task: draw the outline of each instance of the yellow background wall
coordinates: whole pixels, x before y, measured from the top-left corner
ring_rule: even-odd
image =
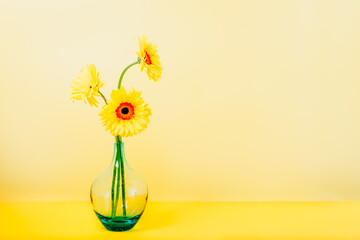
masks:
[[[164,70],[160,83],[149,82],[145,74],[133,68],[125,75],[124,84],[141,90],[153,111],[148,130],[134,138],[126,139],[126,153],[129,164],[145,177],[149,186],[151,200],[360,200],[360,1],[265,1],[93,1],[89,0],[49,1],[1,0],[0,5],[0,114],[0,200],[88,200],[90,184],[111,162],[114,138],[101,126],[97,111],[80,102],[72,103],[69,99],[71,81],[87,63],[95,63],[106,85],[103,92],[109,95],[124,67],[136,59],[137,44],[134,38],[140,34],[146,34],[152,42],[157,43]]]

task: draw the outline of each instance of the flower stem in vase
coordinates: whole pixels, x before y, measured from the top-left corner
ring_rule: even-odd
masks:
[[[115,197],[115,187],[116,179],[118,164],[118,151],[117,149],[116,158],[114,162],[113,175],[112,180],[111,197],[111,204],[112,202],[111,211],[111,216],[113,219],[116,215],[116,207],[117,209],[115,202],[114,203]]]
[[[126,217],[126,206],[125,189],[125,178],[124,165],[124,161],[122,157],[123,155],[123,149],[120,150],[122,150],[121,152],[120,163],[121,177],[122,193],[123,212],[123,216]],[[119,179],[118,181],[118,186],[119,184]],[[123,147],[122,145],[121,147]]]
[[[124,164],[123,153],[124,149],[123,148],[123,144],[117,136],[117,143],[116,141],[117,151],[114,169],[115,174],[113,174],[113,181],[112,186],[114,187],[116,181],[116,194],[115,201],[113,207],[112,218],[116,217],[117,208],[119,199],[120,185],[120,174],[121,176],[121,181],[122,201],[123,213],[123,217],[126,217],[126,206],[125,185],[125,179]]]

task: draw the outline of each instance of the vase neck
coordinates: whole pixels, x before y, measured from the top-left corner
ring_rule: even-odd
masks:
[[[114,145],[114,151],[113,156],[112,163],[115,163],[115,161],[123,161],[124,164],[127,165],[126,156],[125,158],[124,143],[122,142],[115,142]]]

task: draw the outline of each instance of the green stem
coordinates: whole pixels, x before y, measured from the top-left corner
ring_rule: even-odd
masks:
[[[115,164],[117,168],[117,178],[116,195],[114,209],[116,215],[118,203],[119,197],[119,189],[120,175],[119,162],[122,162],[121,151],[121,142],[116,142],[117,153],[116,158],[116,164]]]
[[[101,96],[106,104],[107,104],[107,100],[105,96],[100,92],[100,89],[98,92]]]
[[[123,205],[123,216],[126,217],[126,212],[125,191],[125,182],[124,163],[122,155],[122,150],[123,152],[122,146],[121,148],[122,139],[120,135],[119,134],[116,138],[117,152],[115,161],[114,166],[112,184],[112,190],[111,194],[112,200],[112,217],[113,219],[116,215],[119,197],[120,171],[121,168],[122,201]],[[126,71],[131,67],[141,62],[141,61],[140,57],[136,62],[132,63],[125,68],[121,74],[119,80],[118,85],[118,89],[122,88],[121,87],[122,80]],[[116,194],[115,203],[114,201],[116,177],[117,175]],[[107,101],[104,95],[99,91],[100,94],[104,100],[107,105]],[[120,161],[120,168],[119,170],[119,163]]]
[[[113,219],[116,215],[117,204],[118,200],[115,201],[115,191],[116,177],[117,175],[119,179],[119,170],[118,172],[119,165],[120,147],[119,149],[118,143],[121,143],[121,138],[120,136],[116,136],[116,152],[114,164],[112,181],[111,196],[111,205],[112,203],[111,210],[111,216]],[[118,185],[117,188],[116,195],[118,196]],[[118,199],[118,197],[116,198]],[[119,183],[119,180],[118,181]]]
[[[116,157],[113,170],[112,184],[111,195],[112,206],[111,211],[111,218],[114,218],[115,216],[115,212],[116,214],[115,209],[114,199],[115,193],[115,184],[116,172],[117,172],[116,170],[117,156]],[[118,154],[118,153],[119,152],[115,153]]]
[[[124,157],[123,151],[124,151],[120,136],[117,136],[116,139],[117,153],[116,158],[117,174],[116,194],[114,209],[116,215],[119,198],[120,186],[120,173],[121,175],[121,183],[122,197],[123,217],[126,217],[126,205],[125,186],[125,177],[124,166],[124,162],[123,155]],[[115,182],[115,178],[113,176],[113,183]],[[115,165],[114,168],[115,170]]]
[[[122,80],[126,71],[131,67],[135,65],[140,63],[141,59],[139,57],[138,60],[136,62],[132,63],[125,68],[120,76],[118,84],[118,89],[122,88],[121,87]]]
[[[121,156],[121,160],[120,162],[121,166],[120,170],[121,168],[121,177],[122,193],[123,210],[123,217],[126,217],[126,206],[125,189],[125,180],[124,165],[124,161],[122,157]],[[118,185],[119,183],[119,177],[118,179]],[[119,172],[118,173],[119,175]]]

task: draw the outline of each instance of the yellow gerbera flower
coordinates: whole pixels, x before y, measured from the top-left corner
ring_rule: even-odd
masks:
[[[75,100],[80,100],[84,99],[85,103],[87,102],[91,105],[89,106],[93,106],[97,107],[98,102],[95,97],[100,97],[101,95],[99,93],[99,89],[104,86],[104,84],[101,80],[99,74],[100,73],[96,71],[96,68],[94,64],[90,64],[83,68],[77,78],[72,81],[74,84],[71,88],[72,90],[70,99]]]
[[[104,105],[102,109],[99,113],[104,126],[106,126],[106,130],[110,130],[111,134],[114,136],[120,135],[122,137],[127,137],[135,135],[145,130],[147,126],[150,121],[148,116],[151,116],[151,111],[147,103],[146,104],[141,96],[141,92],[132,89],[127,93],[124,87],[121,87],[121,89],[113,90],[111,95],[111,99],[107,105]]]
[[[147,38],[144,36],[138,38],[139,47],[140,51],[136,53],[140,59],[140,69],[142,72],[145,68],[145,71],[150,79],[155,81],[156,82],[160,79],[161,75],[161,71],[162,69],[160,61],[160,56],[156,54],[157,50],[157,46],[158,45],[147,42]]]

